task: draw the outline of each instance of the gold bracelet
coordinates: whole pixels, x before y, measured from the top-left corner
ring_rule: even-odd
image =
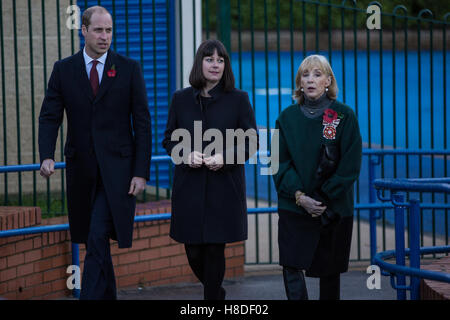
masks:
[[[299,190],[295,192],[295,197],[296,205],[300,206],[299,200],[301,196],[305,194],[305,193]]]
[[[305,194],[305,193],[299,190],[298,189],[295,193],[295,197],[298,198]]]

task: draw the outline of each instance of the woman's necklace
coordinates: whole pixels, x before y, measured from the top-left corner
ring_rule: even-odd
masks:
[[[313,116],[324,110],[324,104],[325,102],[326,104],[327,98],[326,94],[322,94],[322,96],[315,100],[311,100],[305,97],[305,101],[304,108],[305,110],[309,115]]]
[[[313,108],[306,106],[304,106],[305,110],[311,115],[315,115],[319,110],[321,108]]]

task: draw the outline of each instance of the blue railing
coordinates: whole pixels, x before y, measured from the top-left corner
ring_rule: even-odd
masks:
[[[29,164],[27,165],[16,165],[0,166],[0,173],[20,172],[35,171],[39,171],[40,169],[40,164]],[[170,157],[168,156],[152,156],[151,161],[153,163],[157,163],[170,161]],[[66,165],[65,166],[65,162],[55,162],[55,169],[65,169]]]
[[[377,191],[374,185],[374,182],[376,178],[376,168],[381,165],[381,158],[388,155],[395,156],[444,156],[450,156],[450,150],[422,149],[363,149],[363,155],[369,156],[369,168],[368,172],[369,186],[368,190],[369,194],[369,204],[360,206],[356,205],[354,209],[369,209],[370,247],[370,256],[372,263],[377,250],[377,241],[376,224],[377,220],[381,218],[381,215],[378,209],[390,209],[394,208],[394,205],[386,203],[381,204],[377,203]],[[421,203],[419,205],[421,209],[450,209],[450,204]],[[412,191],[420,191],[418,190],[409,190]],[[448,228],[447,224],[444,228]]]
[[[17,229],[2,231],[0,231],[0,238],[3,238],[15,236],[35,234],[60,231],[65,231],[69,230],[69,224],[67,223],[65,224],[52,225],[46,226],[32,227]],[[158,221],[170,219],[171,215],[170,213],[161,213],[157,214],[136,216],[134,222]],[[79,266],[79,245],[76,243],[72,243],[72,265]],[[74,297],[79,298],[80,294],[79,289],[73,289],[72,293]]]
[[[3,238],[15,236],[26,235],[69,230],[69,223],[64,224],[52,225],[46,226],[32,227],[0,231],[0,238]],[[28,165],[13,165],[0,167],[0,173],[13,172],[17,172],[36,171],[40,170],[40,164],[30,164]],[[134,220],[135,222],[158,221],[170,219],[170,213],[164,213],[158,214],[136,216]],[[76,243],[72,243],[72,265],[79,266],[79,245]],[[172,159],[168,156],[152,156],[151,160],[152,163],[167,162]],[[55,162],[55,169],[65,169],[65,162]],[[74,288],[72,292],[74,297],[79,298],[81,290]]]
[[[420,258],[421,254],[427,254],[446,253],[450,252],[450,246],[420,247],[420,205],[418,199],[411,199],[405,203],[405,196],[400,192],[427,192],[450,193],[450,178],[426,178],[422,179],[376,179],[373,184],[377,190],[377,196],[382,201],[389,201],[394,205],[395,217],[395,250],[380,252],[374,256],[372,262],[378,265],[383,269],[386,270],[391,277],[391,284],[397,291],[397,300],[406,300],[406,291],[410,289],[412,301],[420,299],[420,278],[450,283],[450,274],[439,272],[429,271],[420,269]],[[410,221],[409,227],[410,245],[409,249],[405,249],[405,240],[404,233],[405,229],[404,220],[406,207],[408,208]],[[384,197],[381,193],[382,190],[390,190],[390,197]],[[405,267],[405,258],[408,254],[410,258],[410,267]],[[396,258],[396,264],[391,264],[384,261],[385,259]],[[410,286],[406,285],[406,276],[410,275]],[[395,284],[395,276],[398,280]]]
[[[31,227],[1,231],[0,232],[0,238],[3,238],[15,236],[26,235],[69,230],[69,223],[65,224],[51,225],[47,226]],[[37,171],[41,169],[39,164],[32,164],[28,165],[13,165],[0,167],[0,173],[14,172]],[[159,221],[167,220],[171,218],[171,213],[159,213],[161,214],[141,215],[135,217],[134,222]],[[252,208],[248,209],[248,214],[265,213],[272,213],[277,212],[277,207],[272,207],[270,208]],[[72,243],[72,265],[79,266],[79,245],[76,243]],[[172,160],[169,156],[152,156],[152,163],[161,162],[167,162]],[[65,169],[65,162],[55,162],[55,169]],[[75,298],[80,298],[80,290],[75,288],[71,291]]]
[[[354,210],[369,210],[371,261],[381,266],[386,270],[393,270],[390,265],[386,267],[386,263],[382,259],[391,256],[393,251],[388,251],[377,254],[376,249],[377,240],[376,235],[376,221],[382,216],[376,212],[385,209],[390,209],[394,208],[396,212],[401,209],[395,204],[403,201],[398,201],[391,204],[376,202],[377,196],[377,191],[375,188],[375,181],[380,184],[377,188],[382,188],[382,183],[386,183],[391,182],[390,186],[395,189],[397,185],[395,182],[386,180],[375,180],[376,167],[381,164],[381,157],[387,155],[428,155],[432,156],[441,155],[450,155],[450,151],[446,150],[419,150],[363,149],[363,155],[369,156],[369,203],[357,203]],[[69,230],[68,224],[57,225],[25,228],[12,230],[0,231],[0,238],[20,235]],[[425,190],[413,189],[412,184],[418,181],[416,179],[409,179],[410,191],[423,191],[444,192],[441,190],[446,190],[447,179],[420,180],[423,182],[435,182],[433,188],[427,186]],[[0,167],[0,173],[11,172],[38,171],[40,167],[38,163],[29,165],[17,165]],[[135,217],[135,222],[165,220],[170,219],[170,213],[164,213],[162,214],[148,215]],[[418,207],[424,209],[450,209],[450,205],[446,204],[425,203],[417,204]],[[248,214],[271,213],[277,212],[277,207],[267,207],[263,208],[248,208]],[[77,244],[72,244],[72,264],[79,265],[79,249]],[[168,156],[152,156],[152,163],[161,162],[166,162],[172,159]],[[404,285],[401,276],[398,280],[396,287],[401,292],[408,289]],[[424,248],[422,253],[429,252],[436,249],[440,252],[446,247]],[[54,169],[61,169],[65,168],[65,162],[57,162]],[[400,275],[404,275],[401,263],[394,267]],[[422,269],[424,277],[430,275]],[[403,244],[404,255],[409,254],[409,250],[404,250]],[[405,229],[400,222],[397,227]],[[80,293],[74,290],[74,295],[76,296]],[[270,156],[267,152],[263,153],[267,156]],[[401,250],[394,252],[401,254]],[[417,226],[410,226],[410,228],[416,228]],[[426,186],[422,182],[421,187]],[[408,269],[408,272],[415,272]],[[401,242],[399,239],[399,246]]]

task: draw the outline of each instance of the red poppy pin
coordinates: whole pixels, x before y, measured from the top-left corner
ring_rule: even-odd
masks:
[[[341,119],[343,118],[343,114],[342,113],[338,113],[332,109],[329,108],[324,111],[323,118],[323,126],[324,124],[323,133],[323,137],[330,140],[334,140],[336,137],[336,129],[339,124]]]
[[[329,108],[325,110],[323,116],[323,122],[332,124],[331,123],[338,118],[338,116],[337,112],[332,109]]]
[[[116,76],[116,72],[115,65],[112,65],[111,69],[107,71],[108,78],[109,77],[114,77]]]

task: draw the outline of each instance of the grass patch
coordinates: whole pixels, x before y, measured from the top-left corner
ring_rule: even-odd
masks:
[[[67,197],[65,193],[63,195],[60,190],[48,193],[46,192],[41,192],[34,194],[10,194],[6,198],[4,194],[0,194],[0,206],[28,206],[39,207],[41,208],[42,218],[49,218],[67,215]],[[142,193],[137,197],[137,203],[141,203],[161,200],[167,198],[165,193],[159,195],[159,199],[154,195],[147,192],[146,194]]]

